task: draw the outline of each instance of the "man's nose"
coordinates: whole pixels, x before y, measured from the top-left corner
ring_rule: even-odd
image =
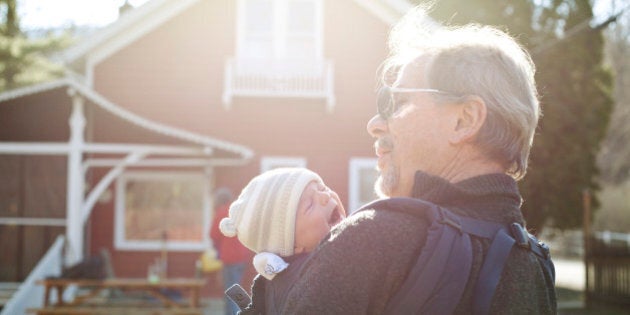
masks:
[[[367,132],[373,137],[377,137],[381,135],[386,132],[387,132],[387,124],[386,120],[381,117],[381,116],[377,114],[368,121],[367,126]]]

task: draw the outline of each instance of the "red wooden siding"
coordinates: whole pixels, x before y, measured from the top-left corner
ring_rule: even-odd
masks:
[[[224,167],[215,169],[216,186],[227,186],[237,192],[260,171],[259,159],[264,156],[293,156],[306,158],[308,167],[321,174],[328,185],[338,192],[345,204],[348,198],[348,168],[350,157],[373,157],[372,141],[364,127],[375,112],[376,70],[386,55],[386,38],[390,26],[350,0],[327,0],[324,7],[324,58],[334,61],[336,104],[332,113],[326,113],[325,100],[293,98],[254,98],[236,97],[230,109],[226,111],[221,102],[224,66],[227,58],[234,55],[236,35],[236,1],[231,0],[201,1],[201,2],[116,53],[96,66],[94,80],[96,90],[114,102],[148,118],[194,132],[244,145],[254,150],[256,156],[250,164],[240,167]],[[114,200],[97,205],[92,214],[89,237],[91,250],[96,253],[102,246],[113,250]],[[146,276],[146,267],[159,254],[152,252],[112,252],[116,273],[127,276]],[[172,271],[174,275],[192,275],[194,260],[198,258],[198,253],[178,253],[172,255]],[[108,131],[108,126],[100,126],[99,133]]]

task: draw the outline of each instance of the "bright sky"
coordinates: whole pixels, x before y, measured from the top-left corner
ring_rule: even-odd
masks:
[[[116,20],[118,16],[118,9],[126,0],[22,0],[18,0],[18,9],[23,29],[33,29],[66,26],[73,24],[80,26],[86,25],[93,26],[104,26]],[[625,0],[596,0],[595,11],[596,16],[606,16],[610,14],[612,3],[617,2],[619,8]],[[130,4],[136,7],[141,5],[149,0],[129,0]]]
[[[33,29],[74,25],[104,26],[116,20],[118,16],[118,9],[126,0],[22,0],[18,0],[18,14],[20,17],[21,24],[24,29]],[[129,0],[129,4],[136,7],[142,5],[149,0]]]

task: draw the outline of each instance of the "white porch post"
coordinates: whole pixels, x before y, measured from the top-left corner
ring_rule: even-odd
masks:
[[[72,99],[72,112],[69,119],[70,131],[69,147],[67,171],[67,217],[66,236],[68,243],[68,250],[66,253],[66,264],[73,264],[83,259],[83,248],[84,228],[81,211],[84,195],[84,176],[81,165],[83,157],[84,131],[86,123],[83,110],[84,104],[84,99],[73,89],[68,89],[68,93]]]

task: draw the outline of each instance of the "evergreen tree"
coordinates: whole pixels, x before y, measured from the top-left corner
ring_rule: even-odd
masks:
[[[630,4],[626,1],[617,0],[612,2],[610,14],[617,15],[616,23],[605,32],[607,43],[606,56],[615,75],[615,83],[614,94],[615,104],[608,132],[598,157],[598,164],[602,171],[601,179],[604,184],[617,185],[630,181],[630,127],[628,123],[630,119]]]
[[[606,13],[617,16],[616,23],[610,26],[605,33],[607,45],[606,58],[614,73],[615,81],[614,95],[615,101],[614,109],[607,134],[598,157],[598,165],[601,171],[600,180],[602,184],[602,189],[599,194],[602,202],[601,207],[593,221],[594,230],[606,230],[623,233],[630,233],[630,203],[628,197],[630,190],[630,127],[628,123],[630,119],[630,4],[625,0],[612,0],[610,4],[610,11]]]
[[[0,91],[6,90],[52,79],[63,75],[63,67],[48,60],[46,56],[63,48],[67,47],[71,40],[69,35],[50,35],[43,38],[35,39],[28,38],[21,30],[17,13],[17,6],[18,4],[16,0],[0,0],[0,10],[3,14],[0,21],[0,68],[2,71],[0,78]]]
[[[601,28],[592,27],[589,23],[593,16],[589,0],[555,0],[544,2],[545,6],[536,6],[541,1],[527,0],[502,0],[498,1],[480,0],[459,1],[455,0],[442,0],[436,2],[432,16],[441,22],[454,25],[475,22],[498,26],[516,37],[531,53],[537,68],[537,79],[543,112],[530,157],[528,175],[519,183],[524,200],[523,213],[531,229],[537,233],[545,223],[563,229],[579,227],[582,223],[582,192],[586,190],[595,191],[599,188],[596,182],[598,172],[595,159],[608,124],[612,105],[611,92],[612,82],[610,73],[603,68],[603,54],[604,42]],[[597,207],[598,203],[595,198],[593,205]]]
[[[612,109],[612,76],[603,65],[604,38],[601,29],[592,27],[590,23],[593,17],[591,5],[588,0],[556,1],[542,10],[539,22],[542,31],[555,45],[545,45],[546,49],[533,49],[535,61],[538,67],[538,80],[541,90],[544,113],[540,126],[540,133],[532,150],[530,175],[521,185],[526,201],[524,205],[524,213],[529,221],[539,226],[550,218],[553,226],[563,229],[574,228],[582,225],[583,214],[582,191],[587,190],[593,193],[599,189],[597,182],[598,170],[596,166],[596,157],[607,129]],[[599,201],[593,198],[593,209],[597,209]],[[558,41],[559,36],[565,36],[563,41]],[[557,29],[563,29],[558,36]]]

